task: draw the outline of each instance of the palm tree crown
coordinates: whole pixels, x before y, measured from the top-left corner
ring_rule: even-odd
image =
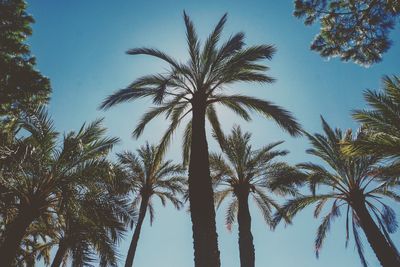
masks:
[[[4,233],[0,251],[3,262],[7,267],[16,259],[16,252],[22,241],[29,233],[27,230],[34,225],[42,223],[49,228],[51,224],[55,222],[55,218],[60,208],[60,204],[69,188],[80,188],[80,190],[89,190],[91,184],[100,179],[100,173],[99,168],[103,166],[108,170],[108,164],[106,157],[111,148],[118,142],[118,138],[109,138],[105,136],[106,129],[101,126],[102,120],[97,120],[91,124],[85,125],[77,132],[71,132],[65,135],[60,148],[58,144],[58,133],[54,131],[53,123],[44,109],[39,109],[32,115],[27,116],[21,123],[21,127],[26,131],[26,135],[14,140],[12,144],[3,149],[0,156],[0,175],[1,201],[2,205],[0,210],[4,225]]]
[[[150,221],[153,222],[153,206],[151,198],[156,195],[164,206],[168,199],[178,210],[182,204],[178,196],[184,192],[187,179],[184,175],[185,169],[182,165],[174,164],[170,160],[166,161],[157,159],[157,148],[153,145],[146,144],[146,145],[137,150],[137,155],[130,152],[126,152],[118,154],[119,163],[130,181],[130,188],[133,192],[135,196],[133,200],[134,207],[139,205],[143,198],[149,199],[148,210],[150,214]]]
[[[276,161],[275,157],[284,156],[288,154],[288,150],[273,150],[284,141],[281,141],[269,144],[257,150],[253,149],[250,143],[251,134],[247,132],[243,133],[240,127],[236,127],[232,129],[231,135],[225,139],[225,145],[223,151],[223,155],[214,153],[210,154],[210,164],[212,177],[216,188],[215,199],[218,208],[224,200],[230,196],[234,197],[227,208],[226,217],[226,224],[229,230],[237,218],[238,206],[238,196],[243,190],[253,197],[255,202],[259,208],[266,222],[269,226],[273,227],[273,220],[272,211],[281,209],[278,203],[266,193],[268,192],[282,196],[287,194],[296,195],[297,191],[293,186],[289,186],[279,181],[283,178],[290,176],[295,177],[298,175],[295,168],[291,167],[284,162]]]
[[[153,145],[146,144],[137,150],[137,155],[131,152],[126,152],[118,154],[118,159],[125,176],[130,181],[129,188],[132,192],[134,196],[132,206],[137,207],[139,211],[136,226],[126,260],[125,267],[132,266],[139,238],[142,225],[147,211],[149,212],[151,224],[154,219],[154,209],[152,199],[155,196],[159,198],[164,207],[169,200],[177,209],[181,208],[182,203],[179,199],[179,195],[184,192],[187,179],[184,175],[186,169],[181,165],[173,164],[172,161],[165,161],[161,158],[157,158],[157,148]],[[134,226],[131,223],[131,228]]]
[[[163,114],[170,119],[170,125],[162,139],[160,146],[160,151],[164,151],[176,129],[182,121],[196,106],[197,102],[203,102],[206,107],[206,115],[215,133],[220,137],[222,133],[215,108],[215,104],[220,104],[230,109],[247,121],[251,119],[248,111],[256,111],[268,118],[272,118],[285,130],[294,135],[300,134],[300,126],[289,112],[270,102],[253,97],[236,94],[225,94],[226,86],[239,82],[271,83],[275,80],[264,73],[270,68],[259,62],[264,59],[271,59],[275,51],[273,45],[260,45],[244,48],[244,33],[240,32],[234,35],[218,47],[218,43],[227,18],[226,13],[221,19],[202,47],[193,24],[189,17],[184,12],[184,17],[189,54],[189,60],[186,64],[181,63],[159,50],[152,48],[136,48],[126,51],[130,55],[149,55],[160,59],[168,63],[170,69],[164,74],[147,75],[139,78],[127,87],[116,92],[105,99],[101,106],[102,109],[107,109],[117,104],[145,97],[151,97],[156,107],[145,113],[133,132],[133,137],[139,137],[143,132],[147,124],[153,119]],[[185,136],[186,144],[184,151],[188,156],[189,152],[191,121],[186,126]]]
[[[306,152],[323,160],[330,168],[312,163],[303,163],[298,165],[306,174],[305,182],[309,185],[312,195],[300,196],[288,201],[282,208],[283,212],[277,214],[275,219],[279,221],[283,213],[290,218],[298,212],[308,206],[316,203],[314,216],[318,217],[327,203],[332,203],[328,213],[323,217],[322,222],[318,229],[314,245],[317,257],[333,220],[341,215],[341,210],[345,208],[346,224],[346,247],[348,242],[350,229],[352,229],[356,247],[363,265],[367,266],[363,251],[363,247],[359,233],[359,228],[361,227],[375,253],[383,266],[396,266],[400,263],[397,251],[388,234],[396,232],[397,226],[394,210],[381,200],[382,196],[399,202],[399,197],[391,188],[389,183],[375,175],[379,158],[372,156],[346,156],[341,148],[341,143],[358,140],[358,134],[353,134],[351,129],[344,133],[339,129],[333,129],[322,119],[324,134],[306,134],[313,147]]]
[[[384,92],[379,92],[368,90],[364,92],[364,97],[372,110],[357,110],[353,112],[353,117],[357,120],[362,123],[366,133],[363,137],[356,141],[345,147],[345,152],[352,154],[369,154],[387,157],[394,159],[393,165],[388,168],[389,173],[400,176],[400,79],[394,75],[393,79],[387,76],[383,78],[384,88]]]
[[[96,258],[95,252],[100,256],[100,266],[118,266],[118,261],[117,244],[121,241],[126,228],[127,223],[136,220],[136,214],[128,204],[128,200],[126,197],[126,189],[122,185],[128,185],[127,181],[122,180],[121,175],[111,169],[111,174],[109,168],[103,168],[103,166],[98,166],[96,170],[99,174],[97,180],[92,182],[88,188],[83,191],[81,187],[69,188],[65,188],[58,212],[59,222],[57,229],[58,250],[52,263],[52,267],[58,267],[69,258],[72,259],[72,266],[77,266],[90,265]]]
[[[228,196],[234,197],[228,206],[226,214],[226,225],[230,231],[233,222],[237,219],[239,226],[239,241],[240,261],[242,267],[255,267],[255,256],[253,238],[251,231],[251,218],[248,200],[251,195],[254,200],[268,225],[273,226],[273,222],[272,211],[281,209],[276,201],[271,197],[270,193],[281,195],[289,194],[296,195],[296,189],[291,185],[287,185],[279,181],[292,175],[296,176],[296,170],[285,163],[273,160],[277,157],[286,155],[288,152],[284,150],[275,150],[276,147],[283,142],[278,142],[267,145],[258,150],[254,150],[250,144],[250,139],[251,135],[248,133],[242,133],[240,127],[234,127],[230,135],[225,139],[222,147],[224,156],[214,153],[210,155],[211,176],[217,189],[215,193],[215,200],[218,208]]]

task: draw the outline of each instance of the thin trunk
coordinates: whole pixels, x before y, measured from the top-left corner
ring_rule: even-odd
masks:
[[[148,198],[142,198],[141,204],[140,207],[138,220],[135,229],[131,242],[128,252],[125,264],[125,267],[132,267],[135,255],[138,242],[141,230],[142,225],[146,214],[148,203]]]
[[[253,237],[251,231],[251,218],[249,209],[248,202],[249,191],[245,189],[237,194],[239,204],[238,213],[239,237],[239,243],[240,259],[241,267],[255,267],[255,251],[253,241]]]
[[[37,214],[28,209],[22,209],[21,213],[19,213],[15,219],[7,226],[5,230],[3,242],[0,247],[0,252],[1,266],[7,267],[12,266],[14,261],[16,258],[18,249],[24,236],[26,233],[27,229],[33,221],[37,218]]]
[[[67,243],[65,239],[61,239],[59,243],[58,249],[51,265],[51,267],[57,267],[61,266],[62,263],[67,251]]]
[[[381,231],[372,218],[362,198],[354,204],[353,207],[359,219],[361,228],[362,228],[366,236],[369,243],[374,251],[375,254],[383,267],[400,267],[400,257],[398,254],[396,249],[392,247]]]
[[[215,211],[214,207],[212,183],[210,175],[208,148],[206,137],[205,124],[205,114],[206,108],[205,95],[195,95],[192,104],[193,109],[192,114],[192,138],[189,169],[189,196],[193,235],[194,245],[194,255],[195,267],[220,267],[220,254],[218,249],[218,245],[215,221]]]

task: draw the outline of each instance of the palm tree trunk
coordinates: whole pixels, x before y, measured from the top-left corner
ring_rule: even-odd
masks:
[[[135,229],[130,245],[128,252],[127,259],[126,257],[125,267],[131,267],[133,266],[133,262],[135,255],[138,242],[141,230],[142,225],[146,214],[148,203],[148,198],[142,196],[141,204],[140,207],[138,220]]]
[[[67,244],[65,239],[64,238],[60,240],[59,244],[58,249],[51,265],[51,267],[57,267],[61,266],[62,263],[66,253],[67,249]]]
[[[397,250],[393,247],[391,245],[382,233],[372,218],[365,205],[365,201],[359,199],[353,206],[354,209],[359,219],[360,225],[364,232],[366,236],[368,241],[377,257],[383,267],[400,267],[400,257],[398,254]]]
[[[204,94],[198,94],[193,96],[192,105],[192,137],[189,170],[189,197],[192,225],[194,245],[194,255],[195,267],[220,267],[220,254],[218,249],[218,245],[215,221],[215,214],[212,184],[210,175],[209,164],[208,146],[206,138],[205,123],[206,99]]]
[[[18,249],[24,236],[26,233],[27,229],[33,221],[37,218],[37,214],[28,209],[21,209],[21,211],[13,221],[7,226],[5,230],[3,242],[0,247],[0,252],[1,266],[12,266],[14,261],[16,258]]]
[[[240,259],[241,267],[255,267],[255,251],[253,241],[253,237],[251,231],[251,218],[248,203],[248,198],[249,194],[248,190],[242,190],[237,194],[239,204],[238,213],[239,237],[239,243]]]

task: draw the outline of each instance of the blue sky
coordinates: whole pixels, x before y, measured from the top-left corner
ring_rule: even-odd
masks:
[[[28,11],[36,18],[33,35],[29,40],[40,71],[51,79],[53,90],[52,99],[49,108],[58,129],[62,132],[77,129],[84,122],[103,116],[110,135],[120,137],[122,141],[115,151],[134,150],[147,140],[154,143],[158,141],[166,124],[163,120],[154,121],[137,141],[130,137],[135,124],[146,109],[151,106],[151,100],[143,100],[118,106],[106,112],[97,109],[102,100],[116,89],[122,88],[141,75],[163,71],[166,66],[160,61],[142,56],[133,57],[125,54],[126,49],[144,46],[156,47],[182,60],[187,58],[182,12],[184,8],[195,22],[200,36],[204,39],[225,11],[229,13],[224,39],[238,31],[245,31],[247,44],[274,44],[277,48],[277,53],[267,65],[272,69],[268,73],[278,81],[271,85],[238,84],[229,88],[232,92],[240,92],[270,100],[293,112],[305,129],[311,132],[321,132],[319,115],[324,116],[331,125],[343,128],[356,128],[357,124],[351,120],[350,110],[365,106],[361,93],[366,88],[379,89],[382,75],[400,74],[400,27],[391,33],[394,44],[381,63],[366,69],[352,63],[343,63],[336,59],[328,60],[309,50],[310,44],[319,26],[307,27],[293,16],[293,1],[271,0],[239,1],[235,0],[203,1],[154,0],[150,1],[121,0],[117,1],[68,1],[30,0]],[[255,241],[257,266],[306,267],[361,266],[353,242],[345,249],[344,220],[337,220],[332,227],[319,259],[315,258],[313,244],[319,220],[313,218],[310,208],[296,216],[293,226],[285,227],[281,226],[273,233],[266,226],[256,209],[252,209],[253,222],[252,228]],[[169,267],[184,267],[193,265],[193,258],[190,216],[184,211],[176,211],[170,207],[164,208],[157,205],[155,224],[150,228],[148,220],[144,225],[135,260],[135,266],[142,267],[162,266]],[[239,124],[252,133],[254,148],[270,142],[286,140],[281,147],[291,151],[286,160],[293,163],[315,160],[303,152],[308,146],[306,138],[293,138],[282,132],[275,124],[254,114],[253,122],[247,123],[230,113],[220,109],[224,130],[229,131],[233,124]],[[217,211],[217,220],[222,266],[238,267],[237,227],[230,234],[224,227],[224,209]],[[179,161],[181,152],[178,132],[168,154],[169,158]],[[366,254],[371,266],[379,266],[375,256],[366,242]],[[121,245],[121,253],[124,258],[132,234],[128,233]],[[209,138],[210,151],[219,151],[215,142]],[[400,247],[400,238],[398,233],[394,238],[396,244]]]

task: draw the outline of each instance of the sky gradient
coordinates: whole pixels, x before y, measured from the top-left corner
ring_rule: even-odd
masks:
[[[142,75],[161,72],[167,67],[161,61],[144,56],[129,56],[124,53],[130,48],[146,46],[158,48],[181,60],[186,60],[187,54],[182,10],[186,10],[194,22],[203,41],[222,15],[227,12],[228,19],[222,40],[239,31],[245,32],[247,44],[274,44],[277,49],[276,55],[267,64],[271,69],[268,73],[278,80],[272,85],[239,84],[228,87],[231,92],[248,94],[272,101],[292,112],[308,132],[321,132],[320,114],[333,126],[343,128],[356,128],[357,124],[351,119],[350,110],[366,106],[361,95],[364,89],[380,89],[382,75],[400,75],[400,28],[392,31],[393,46],[380,63],[368,68],[334,59],[328,60],[309,50],[310,43],[318,30],[318,25],[307,27],[299,20],[293,17],[293,1],[271,0],[239,1],[235,0],[203,1],[139,1],[135,0],[103,1],[98,0],[76,1],[28,0],[28,10],[34,17],[33,36],[28,40],[37,59],[39,70],[51,79],[53,93],[49,108],[57,129],[61,132],[76,130],[84,123],[103,116],[110,135],[120,137],[122,141],[115,151],[134,150],[147,141],[157,143],[166,125],[162,119],[150,124],[138,140],[131,139],[131,132],[145,110],[151,106],[151,100],[142,100],[117,106],[105,112],[97,109],[104,97],[123,87]],[[285,227],[281,225],[272,233],[254,207],[251,212],[253,218],[252,229],[255,245],[257,266],[290,267],[294,266],[307,267],[361,266],[353,241],[345,250],[344,219],[339,219],[334,222],[319,259],[315,258],[313,243],[320,220],[313,218],[311,209],[307,209],[296,217],[293,225]],[[150,228],[148,218],[143,226],[135,260],[135,267],[182,267],[193,266],[192,238],[190,216],[185,210],[177,211],[171,207],[163,208],[157,203],[155,223]],[[256,148],[271,142],[286,140],[280,147],[291,152],[285,159],[291,164],[317,160],[304,153],[309,144],[305,138],[293,138],[282,132],[277,125],[254,114],[252,123],[245,122],[233,114],[221,109],[220,117],[225,133],[235,124],[240,124],[246,130],[252,133],[252,145]],[[239,267],[239,257],[236,225],[230,234],[224,226],[224,207],[217,211],[217,225],[222,266]],[[167,156],[177,162],[181,159],[180,133],[175,136]],[[365,242],[366,257],[372,267],[379,265],[369,245]],[[125,241],[121,243],[121,258],[125,257],[132,234],[128,233]],[[218,147],[209,135],[209,151],[219,151]],[[396,245],[400,248],[400,233],[393,236]],[[396,211],[400,214],[397,204]]]

